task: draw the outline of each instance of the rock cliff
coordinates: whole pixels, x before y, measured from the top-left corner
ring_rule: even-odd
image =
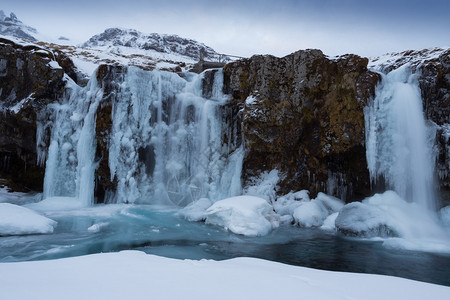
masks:
[[[224,71],[227,91],[242,108],[243,116],[243,134],[247,151],[244,163],[243,176],[246,183],[266,171],[277,169],[282,175],[279,193],[285,193],[292,190],[309,189],[313,195],[322,190],[349,200],[359,199],[369,194],[370,186],[365,155],[364,115],[363,109],[370,97],[374,95],[376,83],[381,79],[378,74],[368,71],[367,66],[368,60],[355,55],[348,55],[331,59],[318,50],[297,51],[281,59],[271,56],[256,56],[226,65]]]
[[[256,56],[227,64],[224,68],[224,91],[232,98],[223,108],[223,121],[229,129],[221,134],[223,141],[233,141],[231,147],[235,149],[244,142],[245,152],[242,174],[244,186],[265,172],[277,169],[281,177],[278,193],[283,194],[292,190],[309,189],[313,198],[320,190],[352,202],[372,194],[365,152],[364,108],[375,92],[375,88],[382,76],[368,69],[368,59],[353,55],[330,58],[318,50],[305,50],[280,58],[269,56]],[[70,77],[77,82],[77,76],[72,61],[64,53],[31,45],[20,45],[0,39],[0,100],[2,115],[0,122],[0,178],[6,179],[6,184],[16,190],[41,190],[42,186],[45,158],[45,150],[48,146],[49,128],[41,128],[36,124],[48,124],[49,117],[44,112],[43,107],[60,99],[65,90],[66,80]],[[449,199],[450,189],[448,174],[450,168],[449,151],[450,128],[449,123],[450,50],[439,50],[424,58],[420,53],[406,52],[398,55],[377,70],[388,71],[409,61],[413,72],[417,74],[424,101],[424,110],[428,119],[436,124],[438,146],[437,167],[443,199]],[[98,108],[95,122],[98,167],[96,171],[96,197],[100,202],[114,191],[117,183],[111,177],[108,162],[108,137],[111,132],[111,112],[113,100],[121,82],[121,74],[126,74],[126,67],[104,65],[97,70],[97,82],[103,90],[103,97]],[[210,71],[203,78],[202,91],[205,97],[211,94],[215,71]],[[43,145],[36,145],[37,134]],[[147,159],[138,152],[143,164]]]
[[[41,111],[42,107],[58,99],[63,92],[65,85],[63,68],[58,65],[57,60],[62,62],[67,60],[63,56],[34,46],[19,45],[4,39],[0,39],[0,107],[1,111],[0,126],[0,178],[6,179],[6,184],[18,191],[37,190],[42,190],[43,174],[43,161],[39,162],[37,155],[38,151],[36,143],[37,125],[37,118],[47,118]],[[41,128],[40,133],[46,134],[45,129]]]

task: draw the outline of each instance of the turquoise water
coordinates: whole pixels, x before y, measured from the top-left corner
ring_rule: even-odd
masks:
[[[381,242],[351,239],[316,229],[304,229],[292,226],[282,226],[265,237],[246,237],[230,233],[222,228],[195,222],[188,222],[177,215],[175,210],[147,206],[107,205],[72,211],[62,211],[46,212],[47,216],[59,222],[53,234],[39,235],[0,237],[0,262],[53,259],[104,252],[110,252],[133,249],[168,257],[186,259],[212,259],[219,260],[243,256],[254,257],[296,265],[330,270],[391,275],[450,286],[450,255],[409,251],[389,250],[382,247]]]

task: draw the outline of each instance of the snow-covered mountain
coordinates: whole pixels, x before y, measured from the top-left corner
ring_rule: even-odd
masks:
[[[153,33],[147,34],[131,29],[110,28],[101,33],[94,36],[81,45],[75,45],[67,38],[53,38],[45,36],[32,27],[25,24],[12,12],[9,17],[0,9],[0,36],[13,41],[16,44],[30,44],[51,51],[61,51],[71,58],[77,68],[85,77],[89,77],[96,68],[102,64],[137,66],[149,70],[158,69],[172,71],[183,71],[190,70],[199,60],[202,54],[205,61],[220,61],[225,62],[231,59],[221,56],[214,49],[194,40],[185,38],[175,35]]]
[[[180,56],[184,57],[191,61],[198,61],[202,53],[206,60],[218,60],[219,54],[210,47],[191,39],[183,38],[177,35],[161,34],[156,33],[146,34],[133,29],[109,28],[102,33],[94,36],[80,46],[86,48],[102,49],[117,54],[138,54],[151,55],[161,57],[162,53],[164,58],[175,60],[179,60]]]
[[[381,72],[387,73],[404,65],[408,63],[413,73],[417,67],[431,62],[435,62],[439,60],[439,57],[443,56],[446,57],[444,54],[450,54],[450,48],[443,48],[435,47],[431,48],[419,50],[408,50],[400,52],[387,53],[383,55],[375,57],[371,57],[369,61],[368,68],[374,70]]]
[[[9,36],[18,38],[31,41],[37,41],[38,39],[37,37],[38,33],[36,29],[32,27],[26,25],[21,22],[14,13],[10,13],[10,17],[6,16],[3,10],[0,10],[0,35]]]

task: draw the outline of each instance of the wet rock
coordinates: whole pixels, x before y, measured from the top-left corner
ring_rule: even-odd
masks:
[[[375,86],[380,79],[379,75],[367,70],[368,59],[353,55],[347,55],[330,60],[319,50],[307,50],[297,52],[282,58],[270,56],[257,56],[226,65],[224,69],[226,90],[236,102],[243,106],[243,134],[247,150],[243,170],[244,183],[263,172],[278,169],[284,176],[280,184],[279,193],[286,193],[292,190],[309,189],[313,197],[321,191],[349,200],[360,199],[370,194],[369,176],[366,163],[364,143],[364,116],[363,109],[370,97],[374,96]]]
[[[0,39],[0,108],[2,116],[0,120],[0,177],[7,180],[7,184],[17,191],[42,190],[44,167],[38,162],[36,142],[36,119],[45,118],[45,114],[41,114],[41,109],[48,104],[55,101],[62,94],[65,85],[63,69],[57,66],[53,54],[48,51],[35,46],[27,46],[19,45],[5,39]]]

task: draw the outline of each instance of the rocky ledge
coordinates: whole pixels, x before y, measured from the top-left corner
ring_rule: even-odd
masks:
[[[364,114],[363,109],[370,98],[374,96],[376,83],[380,80],[380,75],[367,69],[368,59],[353,55],[348,55],[331,59],[318,50],[297,51],[281,59],[271,56],[257,56],[226,65],[224,69],[226,88],[236,103],[242,107],[243,117],[243,134],[247,151],[244,162],[243,175],[245,183],[249,183],[264,172],[277,169],[283,178],[279,185],[280,193],[304,189],[310,190],[313,198],[321,190],[348,200],[360,199],[370,194],[370,185],[365,154]]]
[[[41,109],[48,104],[57,100],[64,93],[65,83],[64,77],[66,73],[71,73],[71,60],[59,53],[54,53],[42,48],[31,45],[19,45],[5,39],[0,39],[0,108],[1,112],[0,125],[0,176],[5,184],[17,191],[42,190],[44,171],[43,163],[38,162],[36,139],[37,129],[37,119],[47,117],[39,113]],[[67,68],[63,69],[59,64],[58,61]]]

